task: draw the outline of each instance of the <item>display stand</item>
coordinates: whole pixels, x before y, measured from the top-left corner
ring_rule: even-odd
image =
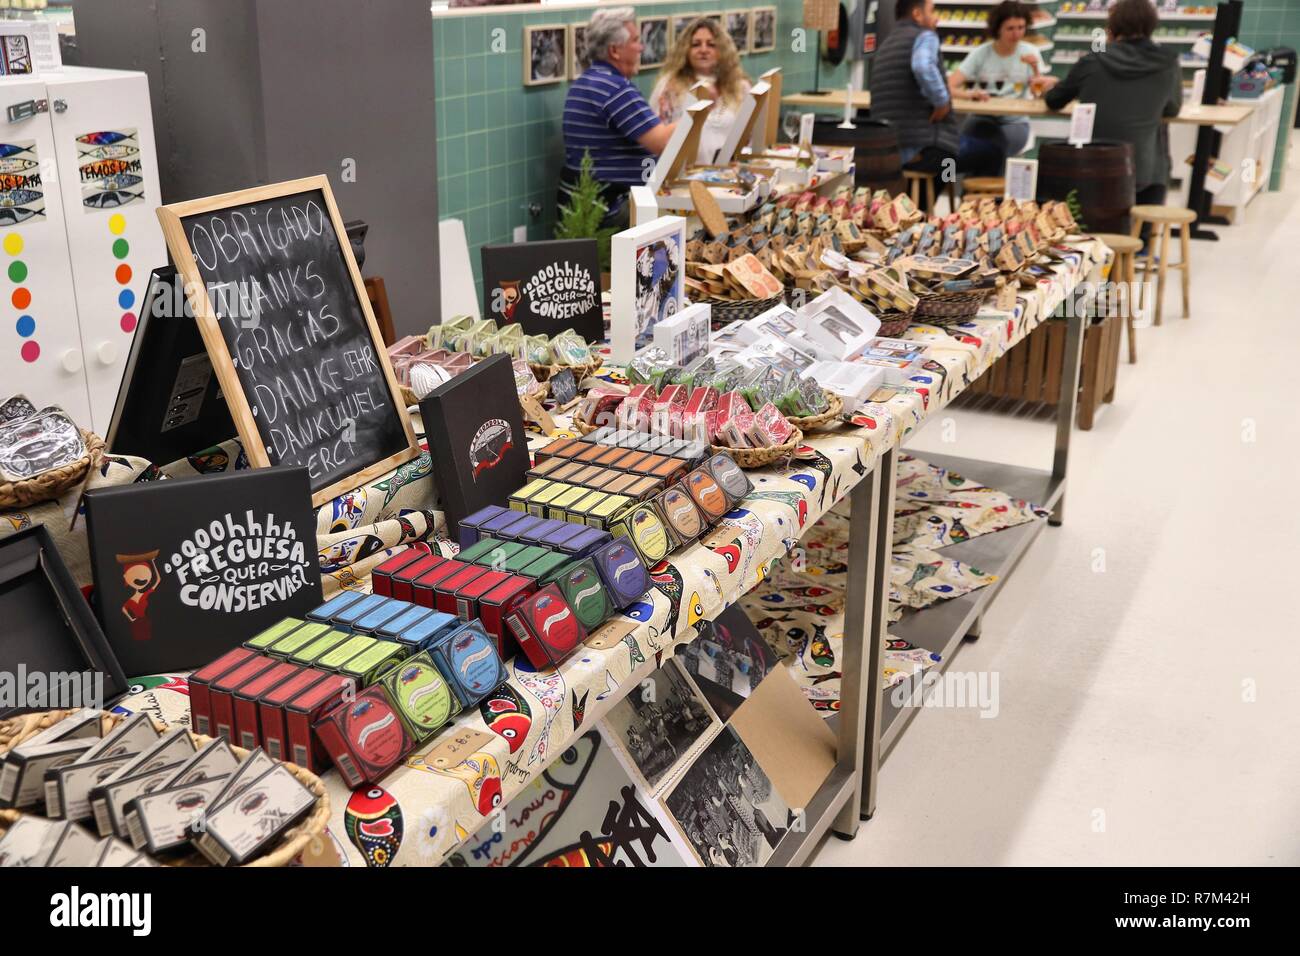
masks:
[[[1188,195],[1188,205],[1197,215],[1197,220],[1191,227],[1190,238],[1217,241],[1219,235],[1203,227],[1205,224],[1228,225],[1230,221],[1225,217],[1211,215],[1212,196],[1204,186],[1211,157],[1218,154],[1221,137],[1212,127],[1202,126],[1197,129],[1196,147]],[[1219,4],[1211,44],[1211,50],[1202,97],[1202,105],[1216,105],[1226,94],[1226,79],[1228,75],[1224,65],[1225,50],[1229,38],[1239,34],[1243,0],[1228,0]]]
[[[940,663],[903,683],[909,697],[919,689],[919,679],[927,673],[943,673],[951,663],[961,642],[980,637],[982,618],[1045,525],[1059,526],[1063,520],[1069,449],[1077,403],[1080,366],[1083,348],[1085,309],[1075,307],[1069,311],[1053,458],[1050,471],[927,453],[924,460],[933,465],[948,468],[1017,497],[1053,510],[1051,516],[944,548],[941,554],[998,576],[992,585],[907,615],[889,629],[892,635],[942,656]],[[891,688],[888,696],[881,691],[867,730],[868,746],[880,757],[869,761],[861,808],[863,820],[874,814],[878,770],[920,708],[915,706],[900,708],[891,700],[897,688]],[[874,532],[888,544],[893,541],[893,494],[882,503],[881,527]],[[889,555],[886,551],[878,568],[885,568],[884,580],[874,580],[871,600],[881,605],[887,604]],[[892,488],[896,477],[896,453],[892,451],[878,463],[879,480]],[[1056,306],[1047,300],[1040,321]],[[1009,347],[999,361],[1011,353]]]

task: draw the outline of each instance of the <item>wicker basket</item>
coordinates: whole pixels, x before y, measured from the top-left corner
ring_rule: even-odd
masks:
[[[590,361],[582,365],[569,366],[556,364],[544,365],[529,363],[530,368],[539,381],[545,383],[556,374],[567,368],[572,370],[575,376],[575,381],[580,382],[592,375],[603,366],[603,355],[593,355]]]
[[[87,451],[75,462],[28,479],[15,482],[0,481],[0,510],[22,508],[55,499],[84,480],[92,467],[98,462],[104,451],[105,441],[91,432],[81,432]]]
[[[593,425],[588,423],[579,416],[575,411],[571,419],[572,428],[580,435],[587,435],[597,430],[598,426]]]
[[[736,449],[723,446],[712,446],[713,452],[728,454],[741,468],[748,469],[761,468],[793,455],[794,451],[803,440],[803,432],[796,427],[790,441],[782,445],[757,448]]]
[[[987,289],[973,289],[968,291],[931,293],[921,296],[917,306],[916,315],[917,319],[951,321],[967,319],[977,314],[984,301],[993,290]]]
[[[823,390],[829,403],[827,410],[819,415],[802,417],[785,416],[787,420],[800,431],[805,432],[837,422],[844,409],[843,400],[836,394],[828,390]]]
[[[881,324],[876,334],[882,338],[897,338],[904,334],[916,316],[916,309],[906,312],[885,312],[878,315]]]
[[[285,867],[323,836],[330,814],[329,799],[323,782],[314,774],[292,763],[281,762],[316,798],[316,805],[307,817],[289,831],[273,849],[244,865],[248,867]],[[71,714],[72,710],[56,710],[42,713],[23,715],[0,722],[0,756],[16,745]],[[180,867],[209,866],[209,862],[196,851],[190,851],[181,856],[162,859],[164,865]],[[20,818],[22,811],[0,809],[0,834]],[[125,715],[105,712],[102,716],[101,733],[106,733],[124,719]],[[212,738],[191,733],[197,749],[205,746]],[[242,759],[250,752],[232,745],[233,752]]]
[[[754,299],[737,301],[708,298],[697,300],[701,303],[709,305],[711,324],[715,330],[722,326],[751,319],[785,302],[784,293],[764,299]]]

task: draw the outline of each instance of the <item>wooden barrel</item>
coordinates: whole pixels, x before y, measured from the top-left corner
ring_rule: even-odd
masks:
[[[1128,234],[1130,230],[1130,209],[1135,204],[1136,186],[1135,167],[1132,144],[1109,141],[1097,141],[1079,148],[1065,143],[1048,143],[1040,146],[1038,152],[1039,167],[1037,185],[1037,200],[1066,200],[1071,191],[1076,191],[1081,210],[1081,218],[1089,231]]]
[[[888,124],[878,120],[855,120],[856,128],[849,130],[839,129],[840,118],[818,118],[816,123],[813,141],[816,145],[853,146],[855,156],[855,186],[877,189],[886,189],[893,193],[901,192],[905,189],[897,134]]]

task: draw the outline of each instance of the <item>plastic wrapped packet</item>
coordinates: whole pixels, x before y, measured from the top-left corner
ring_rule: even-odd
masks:
[[[486,357],[492,353],[488,349],[489,338],[497,334],[497,327],[495,321],[491,319],[480,319],[471,326],[461,339],[461,351],[468,352],[477,358]]]
[[[657,393],[653,386],[642,384],[633,387],[626,398],[619,404],[617,414],[617,425],[621,430],[648,432],[650,428],[651,416],[657,397]]]
[[[718,390],[708,386],[696,387],[692,392],[682,413],[682,438],[689,440],[708,442],[711,438],[708,419],[708,413],[716,409],[720,396]]]
[[[434,348],[441,347],[454,351],[461,351],[461,339],[475,321],[471,315],[456,315],[439,325],[432,326],[428,337],[430,346]]]
[[[711,355],[704,355],[691,362],[684,370],[678,381],[689,389],[693,389],[710,384],[717,370],[717,362]]]
[[[557,363],[563,366],[578,366],[587,364],[590,360],[591,354],[590,348],[584,339],[572,329],[567,329],[554,336],[551,342],[552,352]]]
[[[521,396],[529,395],[538,390],[539,384],[527,362],[520,359],[516,359],[511,362],[517,394]]]
[[[553,358],[549,337],[545,334],[538,335],[525,335],[523,343],[523,356],[530,364],[541,365],[552,365]]]
[[[524,334],[521,326],[517,324],[508,324],[499,330],[495,339],[494,354],[506,354],[516,358],[523,359]]]
[[[405,382],[418,399],[423,399],[438,386],[450,380],[453,376],[445,368],[427,363],[420,362],[413,364],[409,370],[409,382]]]
[[[656,347],[652,347],[639,352],[626,367],[626,376],[631,385],[656,385],[662,383],[663,375],[671,365],[671,361],[664,350]]]
[[[588,424],[598,427],[617,424],[618,407],[628,394],[628,390],[618,386],[601,384],[593,387],[581,400],[575,414]]]
[[[707,384],[718,390],[721,395],[735,390],[743,379],[749,374],[749,370],[737,361],[729,359],[719,363],[716,371],[708,383],[701,382],[696,384]]]
[[[791,440],[794,429],[775,405],[767,403],[754,414],[754,432],[763,438],[762,446],[773,446],[785,444]]]
[[[749,406],[751,411],[761,406],[766,399],[762,397],[761,391],[763,383],[769,370],[765,367],[754,370],[741,382],[736,390],[745,400]]]

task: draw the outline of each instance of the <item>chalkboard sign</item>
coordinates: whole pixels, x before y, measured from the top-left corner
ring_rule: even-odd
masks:
[[[498,325],[518,323],[527,335],[554,334],[572,328],[590,343],[604,339],[598,248],[594,239],[540,241],[499,245],[484,245],[481,250],[484,302],[483,315],[497,321]]]
[[[419,456],[418,446],[326,177],[318,176],[160,207],[158,213],[171,254],[182,276],[207,349],[250,462],[257,468],[283,464],[306,466],[316,506]]]

